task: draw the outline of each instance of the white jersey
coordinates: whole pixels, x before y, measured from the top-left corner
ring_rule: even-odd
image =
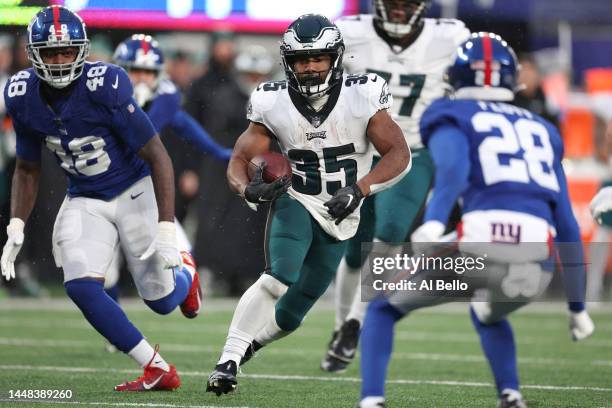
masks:
[[[408,146],[416,148],[423,147],[419,131],[419,122],[422,114],[433,100],[444,96],[446,87],[444,77],[447,67],[452,63],[457,47],[469,38],[470,32],[461,21],[453,19],[424,19],[424,27],[417,39],[403,51],[399,48],[395,50],[375,31],[372,14],[341,18],[336,23],[342,33],[346,47],[343,65],[348,72],[375,72],[387,80],[395,102],[390,111],[394,119],[402,127]]]
[[[324,108],[317,112],[311,109],[303,97],[288,88],[286,81],[267,82],[262,84],[252,93],[247,115],[250,121],[263,124],[276,136],[283,153],[291,162],[293,177],[289,194],[303,205],[326,233],[340,240],[346,240],[355,234],[359,223],[360,213],[358,208],[337,226],[330,217],[324,203],[329,200],[338,189],[355,183],[370,171],[373,153],[366,131],[370,118],[380,110],[389,108],[393,102],[386,82],[376,74],[344,76],[341,83],[334,87]]]

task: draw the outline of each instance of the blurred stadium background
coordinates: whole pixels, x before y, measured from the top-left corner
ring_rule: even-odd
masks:
[[[51,0],[0,0],[0,88],[11,75],[29,65],[24,49],[24,30],[36,11],[49,4],[63,4],[78,12],[85,20],[92,43],[91,60],[111,60],[115,45],[134,33],[146,32],[157,37],[165,54],[167,75],[183,90],[184,106],[220,144],[231,147],[246,124],[244,113],[250,90],[262,79],[283,77],[277,48],[279,35],[293,18],[307,12],[317,12],[332,18],[371,11],[371,0],[313,0],[305,2],[273,0]],[[519,94],[519,103],[549,118],[561,128],[566,147],[566,168],[570,181],[570,193],[585,241],[608,242],[608,230],[596,227],[589,214],[588,203],[604,180],[611,178],[608,151],[604,145],[604,126],[612,117],[612,17],[609,0],[435,0],[429,15],[433,17],[458,17],[473,31],[491,31],[502,35],[519,54],[523,67],[522,81],[527,88]],[[227,187],[224,175],[225,164],[203,155],[172,135],[162,135],[174,161],[177,178],[177,216],[185,223],[195,246],[194,254],[199,265],[207,270],[206,290],[218,295],[240,295],[263,268],[262,238],[266,211],[252,213]],[[0,288],[2,294],[37,296],[60,291],[61,273],[52,262],[50,239],[54,218],[65,192],[65,180],[49,154],[45,152],[45,167],[37,205],[26,231],[26,244],[18,263],[18,280],[7,288]],[[4,101],[0,100],[0,201],[2,224],[8,223],[8,192],[14,158],[14,136],[9,118],[4,117]],[[594,282],[589,289],[589,299],[609,298],[609,291]],[[122,276],[123,291],[129,293],[133,290],[127,273]],[[601,244],[597,250],[605,263],[610,248]],[[4,228],[0,228],[0,242],[5,242]]]

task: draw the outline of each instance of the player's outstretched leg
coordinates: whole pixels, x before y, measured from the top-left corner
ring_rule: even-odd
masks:
[[[386,299],[372,301],[369,305],[366,314],[361,335],[361,373],[362,377],[361,394],[361,400],[357,407],[361,408],[377,408],[384,407],[384,386],[387,370],[393,347],[394,325],[405,315],[394,307]]]
[[[236,375],[238,366],[253,346],[254,336],[267,324],[268,316],[273,315],[274,304],[286,291],[288,287],[269,274],[263,274],[242,296],[235,310],[223,351],[219,360],[207,382],[206,391],[219,395],[234,391],[237,385]],[[253,356],[252,351],[245,362]]]
[[[139,331],[129,320],[119,305],[104,292],[102,281],[86,278],[81,278],[68,281],[64,284],[68,295],[81,311],[90,324],[115,347],[130,356],[145,369],[143,376],[136,380],[114,387],[119,391],[129,390],[134,391],[171,390],[180,386],[180,380],[174,367],[166,362],[150,345]]]
[[[503,319],[495,322],[482,322],[475,310],[473,304],[470,309],[471,319],[474,326],[479,335],[482,348],[491,368],[494,377],[499,398],[498,403],[498,408],[526,408],[527,406],[519,390],[519,382],[516,355],[516,350],[512,328],[507,319]]]
[[[174,290],[167,295],[159,299],[153,300],[144,299],[145,303],[156,313],[165,315],[170,313],[179,305],[184,316],[188,318],[193,318],[197,316],[201,307],[202,296],[199,279],[199,275],[196,269],[195,263],[190,253],[182,250],[183,267],[180,269],[176,268],[175,273],[175,283]]]

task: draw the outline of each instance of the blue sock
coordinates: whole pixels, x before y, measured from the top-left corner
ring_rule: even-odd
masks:
[[[391,355],[393,346],[394,324],[404,316],[403,314],[392,306],[385,300],[374,300],[368,307],[361,332],[360,338],[362,387],[361,394],[362,399],[369,396],[384,396],[384,387],[388,365]]]
[[[496,385],[499,395],[505,389],[519,390],[519,383],[516,356],[516,350],[512,328],[507,319],[491,324],[484,324],[480,322],[472,308],[470,308],[470,312],[473,324],[480,337],[481,346],[492,370]]]
[[[118,303],[119,293],[119,288],[118,284],[115,284],[115,285],[109,288],[104,289],[104,290],[107,294],[110,297],[116,302]]]
[[[149,300],[144,300],[147,305],[155,312],[163,315],[171,313],[174,309],[184,301],[191,286],[192,280],[191,275],[184,266],[180,271],[175,271],[175,289],[171,293],[164,297],[153,301]]]
[[[131,351],[143,338],[142,334],[138,330],[129,320],[119,305],[104,292],[103,286],[102,282],[86,278],[68,281],[64,285],[68,295],[78,307],[91,325],[112,344],[124,353]]]

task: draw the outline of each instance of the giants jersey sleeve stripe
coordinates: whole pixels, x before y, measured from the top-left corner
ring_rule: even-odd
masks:
[[[370,118],[380,110],[389,108],[392,103],[392,97],[388,92],[388,88],[384,79],[374,74],[363,75],[343,76],[343,80],[331,94],[328,103],[336,102],[327,117],[319,117],[315,113],[308,120],[294,104],[288,90],[286,81],[270,82],[260,85],[252,94],[247,114],[249,120],[266,126],[276,137],[284,155],[288,157],[291,163],[293,173],[292,186],[289,190],[290,196],[301,203],[328,234],[340,240],[348,239],[355,234],[359,221],[359,210],[356,210],[337,226],[330,217],[324,204],[340,188],[354,183],[370,171],[372,160],[372,148],[366,132]]]
[[[18,157],[27,160],[40,160],[40,148],[43,144],[52,151],[69,180],[68,195],[73,196],[82,196],[107,200],[115,197],[136,181],[149,174],[149,168],[136,153],[157,133],[150,121],[132,99],[132,87],[125,71],[115,65],[98,62],[85,64],[84,72],[75,82],[71,93],[59,113],[54,112],[42,97],[40,89],[41,82],[31,69],[22,71],[13,76],[6,85],[4,93],[8,112],[16,126]]]
[[[395,50],[375,32],[372,14],[340,18],[336,23],[342,32],[346,46],[344,65],[347,72],[375,72],[387,80],[395,102],[390,112],[403,131],[409,146],[416,148],[422,147],[419,126],[420,117],[429,104],[434,100],[444,95],[446,87],[444,76],[447,68],[453,60],[457,47],[469,37],[470,32],[461,21],[452,19],[424,19],[424,26],[422,32],[412,45],[403,50]]]

